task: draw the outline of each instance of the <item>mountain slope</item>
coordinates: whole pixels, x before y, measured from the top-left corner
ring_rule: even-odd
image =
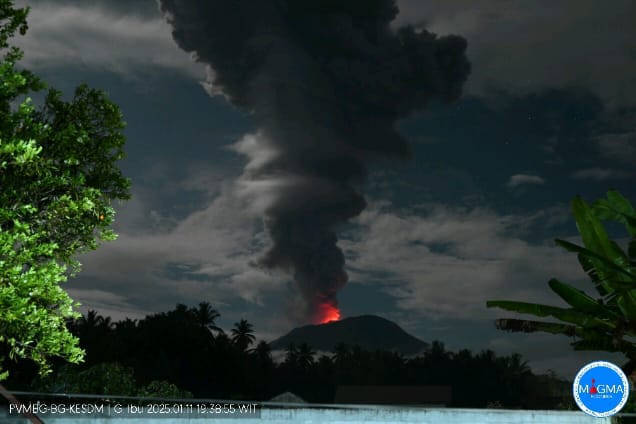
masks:
[[[386,319],[372,315],[356,316],[329,323],[317,325],[308,325],[294,329],[282,337],[271,342],[270,346],[273,350],[284,349],[291,344],[299,345],[304,342],[308,344],[315,350],[333,351],[334,347],[339,343],[344,343],[351,346],[357,345],[366,350],[384,350],[397,352],[406,355],[416,354],[428,347],[426,343],[407,333],[395,323]]]

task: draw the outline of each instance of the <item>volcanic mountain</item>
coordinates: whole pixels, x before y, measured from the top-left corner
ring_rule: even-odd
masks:
[[[271,342],[270,346],[272,350],[286,349],[290,344],[298,345],[305,342],[315,350],[333,351],[335,346],[342,342],[352,347],[356,345],[366,350],[383,350],[396,352],[406,355],[414,355],[425,349],[428,345],[424,342],[409,334],[392,321],[373,315],[362,315],[364,316],[352,317],[317,325],[308,325],[294,329],[287,334]]]

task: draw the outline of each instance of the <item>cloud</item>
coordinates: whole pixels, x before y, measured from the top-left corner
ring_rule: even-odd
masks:
[[[243,177],[252,195],[264,192],[265,223],[273,244],[259,263],[266,268],[287,270],[292,274],[304,301],[304,321],[321,322],[329,317],[326,311],[337,309],[337,292],[347,283],[343,254],[337,246],[336,229],[364,210],[365,200],[355,185],[366,178],[368,159],[375,157],[406,159],[409,155],[407,141],[395,128],[399,119],[425,107],[433,100],[445,103],[458,99],[470,70],[465,54],[466,40],[456,36],[441,37],[408,29],[393,33],[388,26],[398,12],[392,0],[354,4],[328,1],[307,2],[300,7],[298,0],[244,4],[222,0],[199,2],[160,0],[160,8],[173,28],[172,34],[178,45],[213,70],[208,81],[214,89],[209,94],[223,93],[232,104],[253,115],[259,129],[257,135],[237,145],[236,150],[250,157]]]
[[[573,175],[572,173],[572,178],[579,180],[585,180],[602,181],[616,179],[624,179],[632,177],[634,175],[632,173],[622,170],[603,168],[589,168],[576,171]]]
[[[462,0],[425,1],[415,0],[398,0],[400,11],[396,25],[413,24],[441,34],[456,33],[469,39],[468,55],[474,67],[467,89],[473,93],[483,93],[494,87],[521,92],[535,91],[548,87],[576,85],[588,87],[609,103],[634,105],[636,97],[636,56],[632,54],[636,33],[633,28],[634,4],[629,0],[617,0],[600,9],[596,0],[566,0],[550,3],[549,7],[540,7],[532,0],[509,1],[493,0],[476,1]]]
[[[352,283],[357,285],[376,286],[395,299],[396,309],[381,312],[403,324],[429,319],[449,326],[451,333],[437,332],[436,337],[451,341],[453,346],[477,348],[489,341],[493,331],[490,319],[501,316],[501,311],[487,310],[485,301],[491,299],[514,299],[553,304],[560,302],[546,287],[550,276],[576,283],[584,277],[574,257],[552,246],[525,242],[519,233],[531,228],[562,223],[564,212],[562,204],[525,215],[501,215],[484,208],[459,208],[436,204],[419,205],[408,210],[397,209],[387,201],[373,203],[355,222],[355,227],[345,234],[340,244],[347,255]],[[120,239],[80,258],[84,269],[79,278],[69,283],[71,295],[87,307],[118,319],[128,316],[138,318],[148,313],[168,310],[178,302],[192,305],[207,299],[222,313],[222,324],[237,321],[242,317],[258,323],[259,336],[270,340],[293,326],[277,304],[288,289],[285,276],[265,273],[249,264],[267,248],[268,237],[233,185],[222,184],[217,196],[165,230],[121,231]],[[141,200],[125,213],[135,215],[129,222],[141,222],[155,206]],[[462,333],[471,328],[483,332],[483,338],[469,346]],[[193,175],[205,187],[211,176]]]
[[[552,245],[530,244],[516,234],[517,228],[541,224],[535,221],[543,219],[545,214],[537,213],[522,216],[497,214],[484,208],[466,209],[450,208],[443,205],[428,205],[422,214],[391,210],[387,203],[375,203],[357,219],[358,231],[341,243],[347,255],[352,282],[379,285],[396,299],[399,308],[419,315],[439,319],[473,319],[494,316],[485,306],[486,299],[514,299],[542,302],[556,302],[547,288],[547,281],[552,277],[562,277],[566,281],[584,278],[575,257]]]
[[[511,188],[517,187],[524,184],[531,184],[540,185],[545,183],[545,180],[541,177],[533,175],[521,174],[517,174],[511,176],[507,184],[508,187]]]
[[[203,66],[192,61],[189,55],[178,49],[171,37],[171,30],[156,9],[153,16],[129,14],[93,5],[52,2],[46,1],[33,4],[28,18],[29,30],[25,36],[16,38],[16,44],[25,51],[25,57],[21,63],[30,69],[55,68],[87,69],[107,71],[127,76],[154,69],[172,70],[192,78],[201,79],[205,78],[205,71]]]
[[[602,155],[611,160],[624,164],[629,165],[633,167],[636,162],[636,131],[630,131],[621,133],[605,134],[598,137],[597,141]]]
[[[90,310],[96,310],[101,315],[109,317],[115,322],[127,318],[136,319],[140,319],[151,312],[150,310],[143,311],[128,302],[125,296],[102,290],[90,288],[77,288],[68,290],[69,295],[76,301],[81,302],[79,309],[81,313],[85,314]]]
[[[177,303],[195,304],[203,300],[209,300],[215,305],[229,304],[238,300],[258,305],[263,303],[263,297],[268,291],[277,290],[286,280],[273,273],[265,273],[252,265],[267,246],[268,240],[259,222],[246,206],[244,201],[235,195],[232,184],[225,184],[218,195],[205,205],[179,220],[163,216],[158,219],[171,220],[171,225],[160,228],[144,225],[144,219],[160,214],[141,199],[130,203],[127,209],[121,208],[116,218],[124,223],[118,228],[119,238],[113,242],[105,243],[96,251],[82,255],[79,259],[84,268],[75,280],[68,284],[78,295],[78,300],[92,306],[107,302],[110,309],[165,310]],[[112,294],[111,298],[84,291],[88,285],[93,290]],[[199,181],[209,181],[207,176],[197,176]]]

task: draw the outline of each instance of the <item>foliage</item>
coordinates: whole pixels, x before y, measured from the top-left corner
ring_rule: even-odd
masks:
[[[570,336],[575,339],[571,344],[575,350],[603,350],[613,352],[622,352],[630,360],[622,367],[628,375],[636,368],[636,345],[633,339],[636,335],[636,212],[630,202],[616,191],[608,191],[606,199],[599,200],[590,206],[578,196],[572,202],[572,209],[578,229],[583,241],[583,247],[561,239],[555,240],[557,244],[569,251],[577,254],[580,265],[586,271],[598,295],[594,297],[554,278],[549,281],[550,288],[570,306],[566,308],[524,302],[504,301],[488,301],[487,306],[542,317],[552,317],[561,322],[550,322],[515,319],[500,319],[496,321],[497,328],[515,332],[534,332],[539,331]],[[626,253],[615,241],[610,239],[601,220],[615,221],[623,224],[631,238]]]
[[[141,397],[154,397],[167,399],[171,399],[192,398],[192,393],[188,391],[179,389],[177,386],[164,380],[155,380],[138,390],[137,395]]]
[[[196,309],[178,305],[173,311],[150,315],[138,321],[124,320],[107,326],[108,319],[92,313],[71,327],[87,352],[87,362],[74,367],[77,373],[103,363],[118,363],[134,370],[138,395],[150,395],[153,390],[161,397],[173,397],[172,385],[198,398],[268,400],[281,393],[290,391],[310,402],[328,403],[333,401],[337,386],[343,385],[452,385],[452,407],[484,407],[488,404],[499,404],[506,408],[555,408],[571,399],[570,383],[561,381],[554,375],[534,375],[520,355],[496,356],[492,351],[472,352],[466,349],[455,352],[448,351],[442,342],[433,341],[424,352],[414,357],[405,357],[395,352],[366,350],[359,347],[342,344],[332,353],[319,355],[307,344],[289,347],[287,359],[277,364],[266,341],[259,341],[253,349],[245,351],[226,334],[210,332],[190,311]],[[12,368],[12,376],[22,375],[24,379],[11,381],[11,387],[41,391],[44,386],[36,381],[29,387],[29,374]],[[65,374],[62,366],[52,377]],[[83,326],[82,322],[93,324]]]
[[[104,362],[86,368],[73,364],[64,364],[57,368],[56,372],[43,376],[39,376],[33,380],[32,387],[36,390],[54,393],[81,394],[95,394],[115,396],[130,396],[168,398],[191,398],[193,393],[181,389],[174,384],[164,380],[153,380],[148,385],[139,386],[133,369],[118,362]]]
[[[232,338],[233,343],[242,351],[246,351],[251,344],[253,344],[255,337],[253,334],[253,330],[252,326],[249,322],[242,318],[240,321],[234,324],[234,328],[231,330]]]
[[[103,362],[82,370],[78,365],[64,364],[55,373],[42,377],[36,378],[33,383],[38,389],[54,393],[87,394],[96,394],[116,396],[129,396],[171,398],[191,398],[193,394],[165,380],[154,380],[144,386],[139,387],[136,381],[134,370],[117,362]]]
[[[23,53],[9,44],[9,39],[17,32],[24,34],[27,29],[26,19],[28,8],[16,9],[9,0],[0,0],[0,49],[3,53],[0,65],[0,220],[0,353],[7,350],[10,359],[28,358],[38,365],[42,373],[49,372],[50,357],[62,357],[71,362],[79,362],[83,354],[77,339],[66,329],[65,320],[79,316],[73,309],[76,305],[59,284],[79,271],[79,263],[72,258],[76,253],[97,248],[97,240],[114,240],[116,235],[110,229],[114,215],[111,200],[129,198],[129,181],[122,176],[114,163],[122,158],[124,141],[122,116],[117,106],[109,101],[103,92],[80,85],[71,101],[63,101],[60,91],[49,90],[40,109],[35,107],[28,95],[42,90],[46,85],[30,71],[15,68]],[[0,367],[0,380],[8,376]]]
[[[114,362],[106,362],[84,369],[72,364],[66,364],[60,367],[55,373],[36,380],[40,390],[48,391],[54,393],[93,394],[132,396],[136,394],[137,390],[134,373],[133,369]]]

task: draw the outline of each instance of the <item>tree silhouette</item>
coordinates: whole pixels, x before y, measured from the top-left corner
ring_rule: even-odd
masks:
[[[247,351],[248,347],[254,342],[255,338],[253,334],[253,329],[252,325],[246,319],[241,319],[240,321],[234,324],[234,327],[231,331],[232,336],[231,339],[234,344],[243,352]]]
[[[70,368],[57,366],[53,383],[33,382],[27,389],[70,387],[68,383],[73,381],[81,383],[89,390],[102,390],[86,379],[89,375],[95,381],[118,381],[123,373],[107,374],[116,368],[105,364],[119,363],[125,369],[133,370],[135,385],[130,387],[140,393],[189,393],[198,398],[268,400],[281,392],[290,391],[311,402],[329,403],[333,401],[337,386],[345,385],[452,385],[452,407],[484,407],[489,404],[513,408],[553,408],[570,398],[569,383],[560,381],[553,375],[534,375],[520,355],[498,356],[487,350],[474,354],[466,349],[455,352],[448,350],[441,341],[432,341],[428,349],[418,356],[406,358],[397,352],[383,351],[368,351],[356,346],[339,345],[334,348],[333,356],[321,355],[316,361],[313,349],[306,343],[287,347],[285,361],[278,364],[273,361],[269,345],[261,340],[254,345],[252,326],[244,320],[237,322],[231,332],[214,335],[194,315],[195,309],[177,305],[172,311],[150,315],[138,321],[127,319],[108,325],[111,321],[91,311],[75,324],[82,329],[81,343],[86,349],[89,362]],[[34,373],[12,372],[12,376],[31,382]],[[10,386],[17,389],[21,385],[13,379]],[[475,390],[477,382],[481,388]]]
[[[191,313],[193,314],[195,322],[204,327],[208,328],[210,331],[219,333],[224,331],[215,324],[215,320],[221,316],[218,311],[212,308],[209,302],[201,302],[195,310],[195,308],[191,309]]]
[[[296,361],[299,368],[306,370],[310,368],[314,363],[314,356],[316,353],[307,343],[303,343],[298,346],[297,352],[297,356]]]
[[[105,317],[100,315],[94,310],[89,310],[86,315],[81,316],[70,329],[76,333],[80,340],[80,345],[87,353],[85,359],[85,363],[89,365],[94,365],[107,360],[112,356],[111,352],[115,346],[112,337],[114,327],[110,317]]]
[[[340,343],[335,346],[334,351],[334,357],[335,363],[340,365],[345,364],[349,361],[351,352],[349,346],[343,343]]]
[[[124,320],[116,322],[115,325],[115,329],[119,332],[130,332],[134,331],[137,327],[137,320],[129,319],[131,318],[125,318]]]
[[[100,318],[95,310],[89,310],[86,315],[83,315],[83,316],[79,318],[79,328],[94,328],[98,326],[100,320],[98,319]]]
[[[287,347],[285,351],[285,358],[283,364],[290,368],[296,368],[298,364],[298,348],[292,343],[290,343]]]
[[[260,361],[264,363],[272,360],[271,349],[268,343],[262,340],[256,345],[256,347],[252,349],[250,353],[251,353]]]

